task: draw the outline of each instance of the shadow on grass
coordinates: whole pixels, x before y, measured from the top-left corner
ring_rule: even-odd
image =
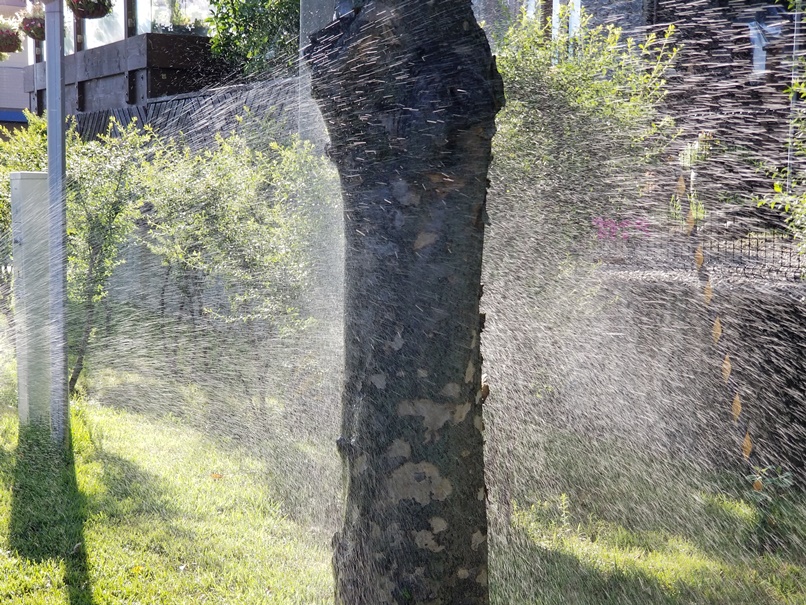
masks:
[[[735,605],[739,604],[770,605],[784,602],[767,592],[763,586],[717,575],[709,577],[695,574],[689,578],[693,583],[682,581],[664,584],[651,574],[630,566],[612,565],[601,567],[593,565],[568,552],[534,543],[521,534],[507,545],[494,545],[491,558],[492,586],[491,602],[495,605],[568,605],[689,605],[695,603],[703,605]]]
[[[70,605],[93,605],[92,593],[88,569],[84,537],[85,501],[77,486],[75,467],[72,450],[65,450],[52,442],[49,425],[20,426],[13,477],[11,516],[9,526],[9,546],[22,557],[34,562],[49,560],[63,560],[65,571],[64,580]]]
[[[289,410],[249,401],[245,394],[229,388],[216,391],[197,384],[179,385],[173,379],[130,373],[118,375],[119,382],[106,386],[94,393],[94,399],[103,406],[139,415],[157,422],[164,422],[166,416],[213,440],[218,447],[257,459],[261,459],[264,465],[263,481],[281,502],[283,513],[297,523],[322,529],[329,537],[337,529],[336,521],[341,516],[341,501],[339,495],[340,465],[333,457],[335,439],[309,435],[304,429],[297,431]],[[108,376],[115,376],[110,369]]]
[[[748,499],[749,485],[744,477],[745,468],[722,469],[708,463],[632,446],[631,442],[614,438],[591,439],[568,431],[557,431],[544,436],[542,442],[546,457],[539,474],[530,475],[521,483],[530,486],[515,496],[518,502],[527,504],[549,501],[555,504],[553,522],[559,522],[559,510],[556,506],[561,496],[567,498],[567,515],[572,525],[582,524],[588,533],[596,533],[595,524],[621,527],[620,537],[638,542],[632,546],[650,548],[642,542],[646,536],[653,544],[657,535],[676,536],[689,542],[712,558],[732,565],[754,559],[759,553],[753,542],[755,508]]]
[[[496,605],[523,605],[537,603],[544,605],[630,605],[635,604],[676,605],[680,602],[669,595],[657,581],[645,574],[627,574],[617,569],[604,573],[584,563],[572,555],[519,541],[515,545],[511,544],[504,550],[495,549],[492,558],[493,579],[491,583],[492,591],[492,602]]]
[[[96,454],[96,459],[102,463],[104,471],[99,480],[105,487],[100,493],[93,494],[87,501],[87,511],[91,514],[99,513],[110,520],[124,524],[133,532],[153,528],[155,522],[179,536],[179,530],[174,529],[174,522],[178,515],[169,486],[154,475],[144,470],[131,461],[106,451],[101,451]],[[191,541],[195,539],[190,533],[181,537]]]
[[[11,485],[12,484],[11,477],[13,476],[14,464],[14,458],[10,449],[3,448],[4,440],[4,435],[0,431],[0,485],[6,484]]]
[[[694,603],[705,605],[774,605],[803,602],[803,571],[782,561],[758,559],[734,566],[722,561],[705,556],[695,548],[673,538],[666,547],[659,544],[642,549],[618,547],[602,539],[575,538],[571,528],[567,540],[557,536],[544,543],[519,527],[511,527],[505,536],[491,536],[491,572],[492,602],[496,605],[566,605],[690,605]]]

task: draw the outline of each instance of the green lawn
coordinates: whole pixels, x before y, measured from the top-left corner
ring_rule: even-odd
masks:
[[[315,604],[332,602],[329,554],[320,536],[283,516],[278,496],[271,491],[264,459],[250,457],[170,417],[157,418],[83,403],[73,408],[74,463],[66,473],[45,436],[29,430],[19,434],[14,408],[7,407],[0,417],[0,603],[88,605],[117,604]],[[653,605],[761,605],[806,603],[806,567],[801,543],[790,543],[773,552],[760,549],[753,539],[758,512],[750,501],[715,490],[712,484],[674,490],[675,498],[655,483],[641,484],[639,480],[607,482],[605,470],[589,460],[566,461],[567,478],[553,487],[570,493],[516,506],[507,549],[495,548],[493,600],[497,605]],[[788,522],[799,523],[805,518],[800,500]],[[607,466],[603,452],[588,444],[588,453]],[[555,463],[573,451],[566,438]],[[653,490],[654,500],[637,497]]]
[[[769,527],[762,527],[751,484],[737,471],[707,472],[660,454],[642,454],[606,439],[581,439],[568,431],[544,438],[546,472],[514,508],[510,531],[493,564],[500,604],[583,605],[806,605],[806,497],[793,487],[777,495],[780,506]]]
[[[770,554],[736,557],[738,547],[720,554],[704,549],[685,537],[661,531],[629,531],[618,525],[596,524],[563,525],[547,521],[543,509],[531,508],[517,512],[516,522],[528,541],[528,570],[519,569],[531,575],[531,588],[522,589],[523,602],[558,605],[568,603],[591,605],[663,604],[762,605],[782,604],[797,605],[806,603],[806,573],[802,564],[794,564],[787,557]]]
[[[189,415],[157,414],[151,405],[138,410],[83,403],[72,406],[73,464],[65,467],[46,435],[31,429],[19,433],[15,409],[6,399],[0,412],[0,603],[14,605],[316,604],[333,602],[328,538],[338,517],[324,478],[336,471],[327,465],[334,456],[304,437],[282,443],[268,433],[258,453],[255,440],[238,441],[217,430],[191,425]],[[773,528],[774,545],[759,534],[759,511],[752,498],[752,487],[738,474],[710,474],[659,455],[641,454],[612,440],[586,440],[570,431],[529,437],[541,440],[542,456],[538,463],[531,441],[520,453],[514,436],[511,454],[519,460],[520,486],[509,529],[492,536],[491,586],[495,605],[806,605],[806,498],[794,488],[782,494],[788,506]],[[95,373],[97,397],[106,402],[128,400],[148,392],[142,375],[130,376],[111,371]],[[13,377],[13,366],[0,371],[0,392]],[[195,410],[201,395],[194,393],[188,410]]]
[[[76,406],[72,418],[75,458],[67,473],[45,439],[35,431],[19,432],[14,408],[6,408],[0,419],[0,603],[19,605],[59,604],[80,605],[124,604],[161,605],[210,603],[231,604],[306,604],[329,603],[332,595],[329,553],[306,530],[282,515],[277,497],[267,484],[265,462],[225,448],[210,438],[169,418],[156,419],[99,406]]]

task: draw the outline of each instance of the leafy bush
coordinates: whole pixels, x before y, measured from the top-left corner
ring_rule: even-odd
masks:
[[[0,231],[5,232],[9,231],[11,226],[10,201],[10,173],[21,171],[45,171],[47,167],[46,121],[26,111],[25,114],[28,121],[28,128],[9,130],[0,125]]]
[[[796,549],[801,548],[803,540],[803,531],[799,524],[798,513],[795,506],[796,496],[796,488],[791,472],[785,471],[780,467],[754,467],[752,473],[745,478],[753,488],[747,491],[748,500],[755,503],[758,515],[753,538],[759,547],[765,550],[776,551],[783,547],[790,547],[794,545]]]
[[[28,128],[9,130],[0,125],[0,257],[2,263],[8,263],[12,252],[11,228],[10,173],[21,171],[43,171],[47,169],[46,122],[27,112],[29,123]],[[6,272],[0,272],[0,312],[8,317],[11,323],[11,274]]]
[[[67,177],[68,293],[72,306],[78,310],[82,326],[79,341],[71,343],[76,360],[70,380],[71,390],[75,387],[97,317],[97,305],[104,299],[115,267],[121,264],[121,248],[136,237],[162,260],[188,302],[198,305],[193,311],[214,319],[247,321],[258,320],[280,329],[299,326],[300,293],[313,271],[315,233],[335,215],[337,186],[333,169],[311,144],[292,138],[286,143],[271,142],[265,151],[255,150],[240,133],[218,138],[215,147],[195,152],[181,142],[165,139],[134,122],[124,127],[112,120],[106,133],[92,141],[83,141],[71,125],[66,136]],[[2,132],[9,140],[0,141],[0,231],[10,231],[9,171],[46,169],[46,125],[43,119],[28,113],[29,127],[12,133]],[[220,295],[206,299],[201,296],[205,289],[216,289]]]
[[[772,171],[773,193],[759,201],[759,206],[767,206],[774,210],[783,211],[787,216],[787,223],[801,253],[806,253],[806,170],[803,160],[806,155],[806,116],[800,115],[793,120],[792,127],[791,152],[794,160],[790,166]],[[806,99],[806,81],[800,80],[794,84],[789,93],[802,101]]]
[[[159,255],[176,277],[185,281],[184,289],[189,298],[198,301],[199,288],[212,282],[222,284],[227,294],[229,308],[205,306],[202,313],[228,320],[277,319],[284,315],[293,316],[299,293],[307,278],[312,260],[307,247],[318,224],[335,207],[332,192],[336,189],[331,168],[309,143],[293,139],[288,145],[272,142],[265,152],[250,148],[242,135],[234,134],[226,138],[218,136],[215,147],[196,154],[179,144],[170,141],[156,146],[151,161],[145,166],[143,199],[150,209],[146,216],[150,232],[146,242],[152,251]]]
[[[75,351],[76,359],[69,381],[69,390],[73,392],[83,367],[97,306],[107,293],[107,285],[114,269],[120,263],[119,252],[133,231],[141,202],[140,192],[142,188],[140,172],[147,158],[155,134],[148,128],[141,130],[135,120],[124,128],[111,118],[105,134],[90,142],[82,141],[73,127],[68,132],[66,150],[67,246],[68,261],[67,266],[68,297],[80,306],[83,324],[82,333]]]
[[[651,182],[661,154],[677,133],[672,121],[662,116],[666,74],[676,56],[670,27],[663,36],[650,35],[642,44],[623,38],[621,30],[613,26],[594,26],[584,11],[576,34],[561,33],[553,38],[551,24],[522,14],[497,44],[497,65],[503,77],[508,104],[497,117],[498,132],[493,141],[494,160],[490,172],[490,237],[485,240],[485,309],[490,317],[518,317],[518,330],[494,323],[485,335],[491,359],[494,353],[518,351],[517,364],[496,358],[496,402],[509,402],[506,410],[488,404],[490,453],[487,464],[498,492],[491,495],[505,519],[493,518],[507,532],[510,500],[520,499],[529,474],[539,472],[529,463],[512,470],[522,450],[532,457],[534,425],[562,423],[571,409],[596,404],[580,401],[587,388],[578,384],[575,362],[584,358],[578,350],[602,352],[595,330],[606,324],[613,301],[588,253],[597,237],[627,239],[644,237],[649,227],[643,204],[659,206],[641,180]],[[560,13],[560,32],[568,32],[569,15],[565,7]],[[524,422],[507,423],[512,414],[523,414]]]
[[[506,33],[498,50],[498,65],[505,82],[508,103],[498,118],[498,133],[494,145],[493,179],[509,192],[522,191],[535,198],[541,209],[550,213],[552,226],[574,231],[579,225],[589,230],[592,217],[616,214],[639,197],[638,183],[647,163],[658,158],[675,134],[672,121],[662,116],[660,106],[666,94],[665,77],[678,52],[672,43],[672,25],[661,38],[651,33],[643,43],[623,38],[621,30],[614,25],[591,27],[590,16],[583,11],[580,29],[573,35],[565,33],[552,37],[551,24],[523,15]],[[568,32],[569,14],[565,8],[560,14],[560,32]]]

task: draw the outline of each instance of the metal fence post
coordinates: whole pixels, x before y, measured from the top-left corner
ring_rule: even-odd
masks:
[[[49,212],[50,223],[49,228],[51,360],[51,392],[50,397],[52,438],[57,442],[66,443],[67,433],[66,429],[68,412],[66,326],[65,317],[66,295],[66,213],[64,183],[65,177],[65,106],[63,93],[64,85],[64,50],[63,3],[59,0],[50,0],[45,6],[47,88],[46,95],[48,146]]]

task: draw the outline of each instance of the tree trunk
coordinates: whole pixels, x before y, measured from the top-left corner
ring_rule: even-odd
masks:
[[[87,351],[94,320],[95,306],[91,297],[86,301],[85,312],[85,320],[81,338],[77,351],[76,360],[71,373],[68,383],[68,393],[70,396],[74,395],[77,383],[84,366],[84,362]]]
[[[77,350],[76,360],[68,382],[68,396],[74,396],[76,385],[84,366],[84,362],[93,326],[95,310],[95,305],[93,301],[93,294],[95,290],[92,286],[95,282],[97,262],[99,255],[97,248],[93,247],[90,251],[84,287],[84,294],[86,298],[84,302],[85,312],[84,325],[81,338]]]
[[[342,436],[338,442],[347,480],[346,512],[341,531],[333,538],[337,604],[376,605],[392,603],[488,604],[486,495],[484,481],[482,404],[487,392],[481,381],[479,296],[486,193],[495,115],[503,103],[503,87],[485,36],[476,23],[469,0],[373,0],[314,35],[306,54],[312,70],[312,90],[327,124],[331,140],[330,154],[340,173],[345,215],[345,382],[343,392]]]

